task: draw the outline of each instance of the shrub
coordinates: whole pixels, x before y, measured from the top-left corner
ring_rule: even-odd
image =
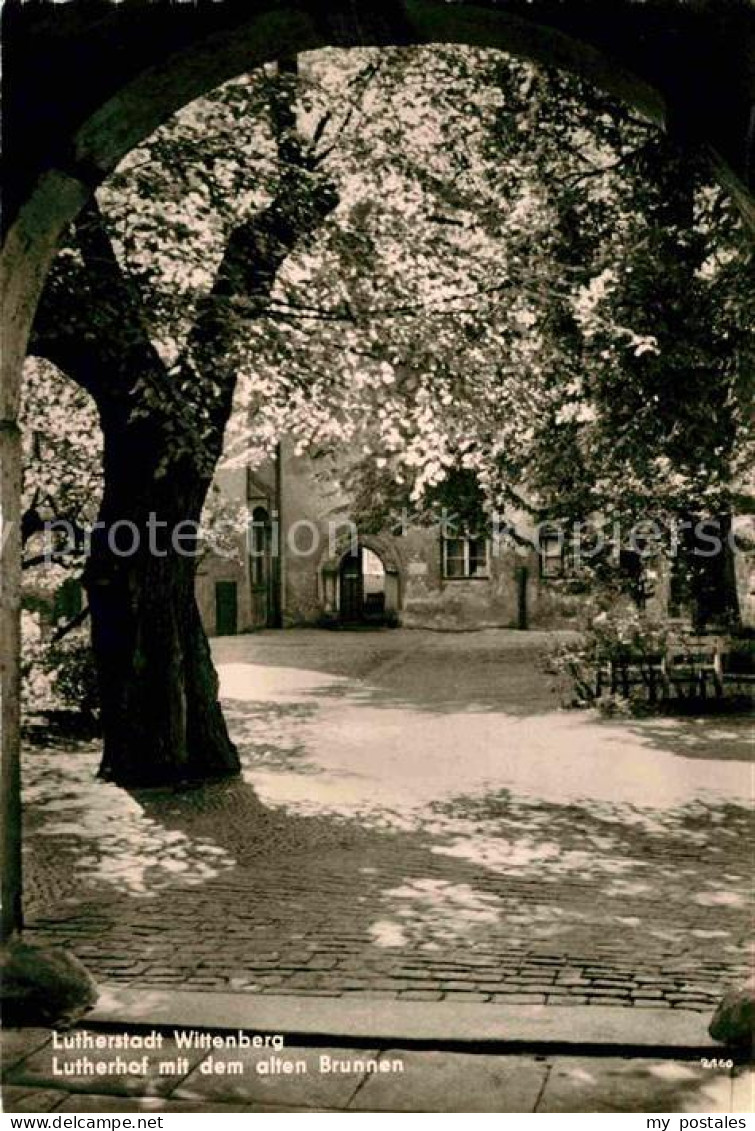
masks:
[[[557,678],[557,686],[563,707],[597,706],[604,714],[630,714],[641,704],[646,709],[647,699],[643,686],[638,687],[635,694],[628,697],[609,689],[609,694],[597,696],[598,674],[612,664],[620,666],[630,661],[643,670],[649,687],[652,678],[651,661],[666,650],[674,639],[674,630],[667,621],[644,613],[634,607],[620,606],[611,610],[603,609],[590,616],[578,639],[558,645],[547,657],[547,670]]]
[[[22,664],[22,698],[24,710],[28,713],[54,713],[63,711],[75,713],[92,720],[98,717],[99,698],[94,660],[88,638],[82,634],[72,634],[55,643],[39,638],[24,641]]]

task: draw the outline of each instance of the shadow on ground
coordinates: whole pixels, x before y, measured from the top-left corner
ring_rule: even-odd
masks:
[[[709,1010],[725,987],[744,973],[750,916],[751,778],[741,759],[742,732],[731,719],[602,721],[581,713],[548,710],[534,642],[515,632],[456,638],[389,631],[383,634],[338,634],[288,633],[219,642],[221,686],[231,729],[242,755],[244,778],[187,790],[126,792],[94,778],[99,754],[95,742],[63,750],[29,749],[24,756],[29,939],[68,945],[101,978],[134,985],[255,992],[540,1004],[608,1004]],[[508,696],[520,701],[519,712],[504,705]]]

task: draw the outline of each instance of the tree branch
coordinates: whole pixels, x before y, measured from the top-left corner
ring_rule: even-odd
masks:
[[[147,374],[164,379],[165,367],[150,339],[138,290],[121,267],[96,199],[92,196],[75,223],[75,247],[81,258],[80,264],[69,256],[50,273],[36,317],[30,344],[30,353],[48,359],[92,395],[101,410],[110,411],[117,405],[130,410],[133,402],[128,401],[138,377]]]
[[[317,230],[339,201],[334,187],[322,174],[315,172],[297,129],[292,82],[282,82],[274,92],[270,104],[270,115],[282,170],[276,194],[269,206],[236,226],[229,237],[210,292],[199,304],[197,316],[178,364],[181,386],[200,391],[210,420],[209,447],[213,465],[220,453],[225,425],[230,414],[238,367],[234,352],[239,336],[238,323],[253,321],[267,312],[279,268],[301,241]],[[298,74],[296,59],[279,62],[279,74],[293,76]]]
[[[23,560],[21,564],[22,570],[30,569],[43,564],[55,564],[65,566],[70,564],[69,560],[64,554],[48,553],[42,553]]]
[[[90,614],[90,607],[87,605],[67,623],[53,633],[50,639],[51,644],[59,643],[63,639],[72,631],[86,621]]]

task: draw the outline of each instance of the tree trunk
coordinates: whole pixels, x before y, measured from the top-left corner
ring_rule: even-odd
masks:
[[[169,463],[163,475],[153,454],[164,448],[153,423],[123,421],[117,418],[104,419],[106,487],[85,576],[92,619],[92,640],[98,671],[104,739],[100,776],[126,786],[173,785],[239,773],[239,755],[229,737],[218,699],[218,681],[194,596],[197,546],[194,536],[210,481],[199,476],[190,458]]]
[[[128,786],[173,784],[239,773],[239,759],[227,731],[218,700],[218,682],[194,597],[197,556],[189,553],[186,523],[198,524],[231,412],[238,365],[239,324],[266,314],[278,271],[292,251],[314,233],[338,204],[337,192],[298,136],[290,83],[272,99],[270,110],[282,164],[279,189],[267,208],[241,221],[230,234],[210,292],[201,301],[182,356],[169,374],[148,335],[140,294],[121,267],[96,201],[90,202],[75,225],[81,260],[81,299],[68,278],[56,289],[52,274],[38,312],[35,352],[50,359],[93,395],[100,413],[104,438],[104,495],[84,577],[92,619],[92,638],[100,690],[104,745],[100,776]],[[182,554],[170,535],[181,532]]]

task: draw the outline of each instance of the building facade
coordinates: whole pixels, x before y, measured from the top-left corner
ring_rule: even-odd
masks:
[[[290,441],[280,444],[277,458],[253,470],[243,468],[219,473],[214,489],[250,517],[246,535],[238,537],[233,553],[207,553],[200,564],[196,593],[207,634],[223,635],[269,627],[393,624],[449,630],[491,627],[552,629],[576,626],[591,592],[588,583],[572,576],[559,532],[539,531],[536,549],[452,529],[409,527],[399,533],[361,534],[351,519],[348,504],[326,462],[296,454]],[[667,612],[674,599],[669,572],[662,567],[646,572],[642,599],[649,611]],[[739,554],[737,563],[740,606],[745,623],[752,623],[754,583],[751,558]],[[528,531],[518,522],[526,543]]]
[[[460,529],[409,527],[398,533],[361,534],[351,519],[348,504],[326,462],[296,454],[290,441],[280,443],[276,458],[257,468],[220,471],[213,487],[227,503],[248,515],[247,534],[237,536],[231,553],[207,552],[199,566],[196,595],[207,635],[225,635],[271,627],[389,624],[447,630],[491,627],[556,629],[576,626],[592,594],[589,583],[574,576],[567,561],[561,534],[540,529],[533,548],[526,545],[528,530],[518,523],[525,543],[515,547],[507,541],[475,536]],[[743,626],[755,626],[755,566],[750,548],[755,541],[755,525],[752,516],[733,519],[740,551],[733,556],[739,617]],[[675,616],[681,625],[691,617],[675,592],[673,573],[658,557],[644,571],[638,593],[646,611]]]

